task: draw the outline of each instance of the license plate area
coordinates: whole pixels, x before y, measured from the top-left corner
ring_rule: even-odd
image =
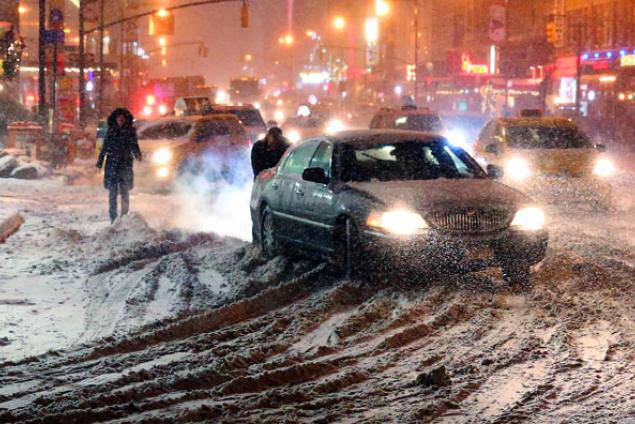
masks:
[[[488,260],[494,257],[494,250],[489,246],[484,245],[480,246],[474,246],[467,249],[465,256],[465,260],[471,261]]]

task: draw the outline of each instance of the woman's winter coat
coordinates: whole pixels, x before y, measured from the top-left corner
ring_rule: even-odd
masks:
[[[141,153],[137,139],[136,131],[133,125],[133,116],[127,109],[117,109],[111,113],[108,119],[108,129],[103,146],[98,158],[97,167],[101,168],[105,159],[104,188],[109,189],[117,186],[132,189],[134,185],[133,158],[141,159]],[[124,125],[120,127],[116,121],[118,115],[122,115],[126,118]]]

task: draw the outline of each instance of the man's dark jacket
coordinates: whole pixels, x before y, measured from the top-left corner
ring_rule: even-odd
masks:
[[[285,142],[281,142],[274,148],[270,147],[264,139],[256,142],[252,148],[251,155],[251,163],[255,179],[261,171],[277,166],[281,158],[289,147],[289,144]]]
[[[136,131],[133,125],[133,116],[127,109],[117,109],[111,113],[108,119],[108,130],[97,163],[97,167],[101,168],[105,159],[104,188],[109,189],[117,186],[132,189],[134,185],[133,158],[141,159],[141,153],[137,139]],[[125,119],[125,124],[121,127],[117,124],[116,119],[118,115],[124,115]]]

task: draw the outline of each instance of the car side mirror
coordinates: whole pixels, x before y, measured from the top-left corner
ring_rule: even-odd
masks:
[[[490,164],[491,165],[487,165],[487,175],[492,179],[493,179],[497,180],[502,178],[504,174],[504,171],[502,167],[496,165]]]
[[[312,168],[308,168],[303,171],[302,178],[303,180],[320,184],[326,184],[330,181],[323,168],[314,167]]]
[[[496,144],[489,144],[485,147],[485,151],[492,154],[497,155],[500,153],[500,147]]]
[[[596,144],[595,147],[597,151],[602,152],[606,152],[607,148],[606,145],[602,144]]]

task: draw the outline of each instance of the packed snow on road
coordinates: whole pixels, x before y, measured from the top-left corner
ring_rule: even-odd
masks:
[[[304,421],[313,422],[412,422],[515,421],[626,422],[633,419],[635,400],[635,218],[634,173],[624,172],[615,180],[619,201],[608,213],[560,204],[547,205],[551,243],[546,259],[533,270],[533,289],[523,293],[506,288],[499,271],[486,271],[460,276],[448,276],[430,282],[385,278],[371,280],[342,278],[325,264],[303,257],[278,257],[267,262],[250,243],[249,186],[206,197],[197,192],[159,193],[141,188],[132,193],[132,213],[109,225],[103,189],[89,169],[79,167],[36,181],[0,179],[0,220],[18,213],[26,221],[0,248],[0,422],[254,422]]]

